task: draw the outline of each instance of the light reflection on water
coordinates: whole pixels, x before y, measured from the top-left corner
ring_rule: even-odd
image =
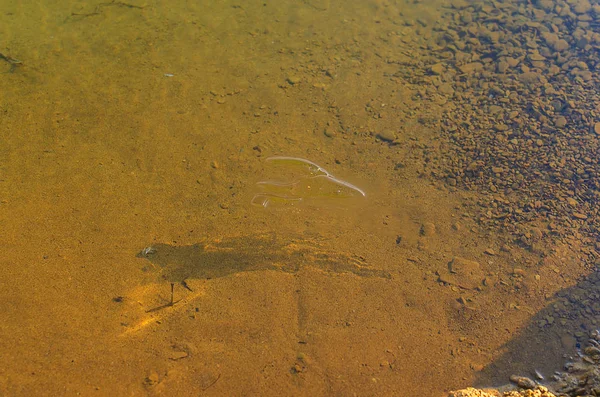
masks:
[[[358,187],[346,181],[339,179],[320,166],[308,160],[300,158],[278,156],[265,159],[277,173],[273,179],[263,180],[256,184],[259,192],[255,194],[251,201],[253,205],[266,207],[273,205],[294,205],[305,203],[326,202],[339,199],[366,197],[366,193]]]

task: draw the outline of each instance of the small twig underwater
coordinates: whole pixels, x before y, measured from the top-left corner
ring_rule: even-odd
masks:
[[[171,295],[170,302],[166,304],[147,310],[146,313],[154,312],[165,308],[174,306],[177,303],[181,301],[181,299],[177,301],[174,301],[174,283],[171,283]]]
[[[9,72],[10,73],[12,73],[19,64],[20,66],[23,62],[19,60],[6,55],[2,53],[0,53],[0,60],[1,60],[5,61],[11,65]]]
[[[206,391],[207,389],[211,387],[215,384],[216,384],[218,380],[219,380],[222,374],[220,373],[214,381],[212,382],[207,386],[202,389],[202,391]]]

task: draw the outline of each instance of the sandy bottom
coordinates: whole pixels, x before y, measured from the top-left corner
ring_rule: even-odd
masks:
[[[504,382],[508,373],[535,368],[548,373],[562,362],[561,338],[525,331],[548,297],[574,284],[583,267],[568,248],[553,250],[540,266],[540,255],[514,247],[502,250],[503,236],[479,228],[469,208],[478,197],[434,184],[425,172],[427,151],[443,153],[434,129],[421,120],[438,115],[445,104],[425,105],[413,96],[415,89],[389,80],[389,74],[406,66],[385,60],[410,52],[411,42],[419,37],[417,29],[398,25],[402,18],[436,20],[436,5],[392,5],[382,2],[355,2],[339,7],[327,1],[308,0],[248,5],[226,2],[177,3],[123,2],[91,4],[80,2],[9,4],[0,19],[1,52],[23,62],[15,67],[4,61],[0,81],[0,236],[0,341],[0,391],[5,395],[362,395],[436,395],[471,384]],[[250,204],[268,170],[268,156],[291,156],[310,160],[367,193],[365,197],[312,196],[309,185],[300,193],[311,200],[261,207]],[[454,256],[477,262],[479,270],[441,282]],[[391,130],[396,134],[393,145],[376,136]],[[508,365],[516,351],[531,354]]]

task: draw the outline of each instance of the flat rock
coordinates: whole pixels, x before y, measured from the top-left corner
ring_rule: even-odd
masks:
[[[540,82],[540,76],[538,73],[534,72],[523,72],[525,73],[521,73],[518,77],[521,82],[527,84],[535,84]]]
[[[573,10],[576,14],[583,14],[588,13],[591,9],[592,8],[591,3],[587,0],[580,0],[575,3]]]
[[[385,142],[392,142],[397,139],[397,136],[395,132],[391,130],[383,130],[377,134],[377,138]]]
[[[567,125],[567,121],[565,117],[563,116],[558,116],[554,121],[555,126],[558,128],[562,128],[566,126]]]
[[[482,285],[482,282],[485,276],[483,271],[482,271],[478,262],[459,257],[454,257],[448,265],[448,272],[440,272],[439,281],[449,284],[458,286],[465,289],[474,289]]]
[[[438,92],[441,94],[447,95],[451,95],[454,94],[454,90],[451,84],[447,83],[442,83],[438,88]]]
[[[561,52],[566,50],[570,48],[570,47],[569,43],[565,40],[564,39],[560,39],[554,43],[553,44],[552,46],[555,51]]]
[[[461,66],[459,66],[459,68],[461,72],[466,74],[475,72],[480,70],[484,67],[481,63],[477,62],[471,62],[473,63],[468,63]]]
[[[557,34],[549,32],[543,32],[540,34],[542,38],[543,38],[547,45],[552,46],[559,40],[559,38]]]
[[[575,212],[572,214],[574,218],[584,220],[588,218],[587,215],[581,213]]]
[[[430,68],[430,72],[435,75],[440,75],[444,72],[444,68],[442,64],[440,63],[439,63],[432,65]]]

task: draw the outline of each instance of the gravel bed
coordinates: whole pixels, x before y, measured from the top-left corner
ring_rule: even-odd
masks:
[[[600,195],[600,3],[596,1],[477,1],[451,0],[435,26],[433,36],[419,71],[413,75],[411,82],[425,84],[418,94],[440,105],[444,110],[440,120],[445,156],[432,156],[428,166],[433,176],[450,188],[474,191],[480,198],[475,204],[479,224],[492,230],[504,230],[514,237],[514,242],[544,256],[540,241],[567,243],[576,239],[581,256],[593,273],[581,282],[597,285],[599,278],[596,268],[600,265],[600,219],[598,215]],[[549,389],[543,389],[534,381],[517,394],[503,394],[499,391],[470,389],[449,394],[456,396],[496,395],[563,396],[600,395],[600,339],[594,330],[574,361],[566,364],[564,372],[555,374]],[[573,310],[595,318],[600,312],[596,309],[600,294],[585,295],[586,305],[573,305],[573,296],[558,296],[556,304],[571,308],[565,316],[573,316]]]

